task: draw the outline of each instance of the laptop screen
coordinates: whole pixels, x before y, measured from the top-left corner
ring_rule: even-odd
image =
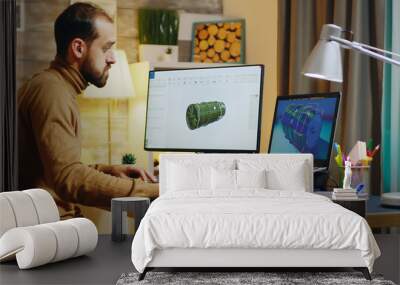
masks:
[[[278,97],[276,102],[274,118],[269,148],[269,153],[312,153],[314,156],[314,166],[323,167],[328,167],[330,158],[332,145],[335,129],[337,115],[340,98],[340,92],[334,93],[314,94],[282,96]]]

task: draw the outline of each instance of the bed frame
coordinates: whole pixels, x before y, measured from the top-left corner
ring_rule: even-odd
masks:
[[[371,276],[359,250],[301,249],[276,249],[220,248],[216,249],[212,248],[203,249],[187,248],[171,248],[167,249],[159,249],[155,250],[153,258],[149,263],[143,272],[139,276],[139,280],[143,280],[147,272],[156,268],[230,268],[236,271],[245,271],[250,269],[275,268],[341,268],[345,267],[361,271],[367,280],[371,280]],[[184,160],[205,160],[209,161],[230,158],[235,159],[249,157],[249,154],[194,154],[190,155],[186,154],[163,154],[160,158],[160,196],[167,191],[165,186],[168,179],[166,165],[165,161]],[[306,175],[308,182],[306,191],[313,192],[313,158],[311,154],[268,154],[268,159],[281,159],[302,160],[306,162],[307,166]],[[265,158],[266,154],[251,154],[255,159],[258,156]]]
[[[152,260],[145,269],[139,276],[139,280],[143,280],[147,272],[157,268],[231,268],[240,271],[245,271],[249,269],[260,268],[329,268],[348,267],[362,272],[367,281],[372,279],[359,250],[333,250],[311,249],[212,249],[172,248],[170,249],[156,250]]]

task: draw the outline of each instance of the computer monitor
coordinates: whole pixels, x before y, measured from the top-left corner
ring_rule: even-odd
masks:
[[[314,166],[319,167],[328,167],[330,158],[335,129],[337,115],[340,98],[340,92],[333,93],[312,94],[300,95],[278,96],[276,102],[273,125],[270,140],[269,149],[269,153],[312,153],[314,156]]]
[[[259,152],[262,103],[263,77],[264,69],[263,65],[240,65],[236,66],[171,70],[150,71],[146,117],[144,150],[167,151],[222,152],[241,152],[248,153]]]

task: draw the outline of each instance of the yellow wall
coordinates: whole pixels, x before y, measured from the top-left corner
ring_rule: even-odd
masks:
[[[246,1],[240,0],[224,0],[223,3],[224,16],[231,16],[241,18],[245,18],[246,22],[246,63],[251,64],[265,64],[263,103],[262,125],[261,132],[261,152],[266,152],[268,147],[275,105],[276,96],[278,91],[277,64],[278,53],[277,49],[278,33],[278,0],[250,0]]]

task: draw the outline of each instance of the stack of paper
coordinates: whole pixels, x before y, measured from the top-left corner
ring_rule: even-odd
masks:
[[[332,194],[332,199],[339,200],[350,200],[357,199],[357,193],[355,189],[350,189],[334,188],[334,190]]]
[[[352,164],[356,164],[364,160],[368,160],[367,153],[366,143],[362,141],[356,141],[358,142],[354,145],[349,154],[350,159],[352,163]]]

